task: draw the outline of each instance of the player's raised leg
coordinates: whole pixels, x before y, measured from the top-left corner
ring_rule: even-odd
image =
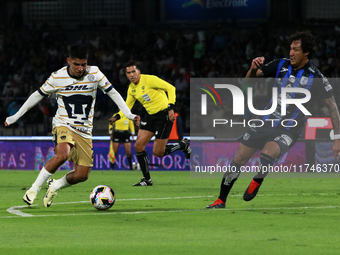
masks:
[[[149,131],[140,129],[137,138],[135,145],[136,152],[138,161],[140,165],[141,169],[143,173],[143,177],[140,182],[133,185],[134,186],[150,186],[153,184],[151,178],[149,170],[148,158],[146,153],[145,148],[147,144],[151,139],[154,134]],[[180,143],[167,144],[169,138],[163,139],[156,138],[154,141],[153,150],[153,154],[158,157],[162,157],[169,154],[173,153],[175,151],[180,150],[185,151],[186,155],[190,158],[191,149],[189,143],[187,139],[183,139]]]
[[[88,179],[90,171],[91,171],[91,167],[76,165],[75,170],[68,173],[61,178],[57,180],[51,179],[53,180],[49,181],[48,188],[46,195],[44,197],[44,205],[45,207],[49,207],[52,203],[54,198],[59,190],[69,187],[78,183],[86,181]]]
[[[40,171],[38,176],[35,181],[32,185],[26,192],[23,197],[23,201],[29,205],[32,205],[43,184],[50,178],[53,174],[46,170],[44,166]]]
[[[269,167],[274,165],[275,161],[280,155],[280,146],[278,145],[279,141],[273,142],[275,141],[271,141],[267,143],[266,143],[265,147],[262,150],[260,158],[260,167],[258,172],[251,182],[248,187],[245,191],[243,197],[244,201],[249,201],[253,199],[256,196],[259,189],[262,184],[265,177],[267,176],[268,172],[267,170]],[[282,146],[283,146],[287,147],[287,151],[289,148],[283,144]]]
[[[45,183],[68,158],[70,154],[71,149],[74,145],[67,143],[59,143],[55,148],[55,155],[48,161],[47,161],[45,165],[41,170],[38,176],[35,181],[27,192],[25,193],[23,197],[23,201],[29,205],[33,204],[34,201],[37,195],[41,188]]]
[[[188,139],[184,138],[181,142],[176,143],[172,143],[166,144],[166,146],[161,148],[165,148],[164,154],[161,156],[164,156],[172,153],[178,150],[182,151],[185,153],[185,157],[190,160],[191,150],[190,144]],[[168,140],[167,138],[166,140]],[[160,152],[159,154],[161,154]]]
[[[232,172],[226,172],[223,177],[220,188],[220,194],[217,200],[213,203],[207,206],[206,208],[225,208],[225,204],[230,191],[237,180],[240,174],[240,171],[241,167],[247,163],[251,157],[257,150],[258,149],[252,148],[251,148],[242,144],[240,144],[238,151],[230,164],[230,169],[234,169],[233,170]]]
[[[76,145],[72,150],[70,154],[70,159],[75,163],[75,167],[74,171],[68,172],[65,176],[58,180],[54,180],[49,186],[43,202],[45,207],[49,207],[51,204],[58,191],[59,190],[70,186],[87,180],[90,172],[93,165],[93,158],[92,139],[87,139],[80,136],[76,134],[72,133],[72,137],[75,141]]]

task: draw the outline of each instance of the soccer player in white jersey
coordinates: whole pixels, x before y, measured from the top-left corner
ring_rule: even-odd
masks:
[[[15,115],[8,117],[5,122],[5,127],[14,123],[25,113],[45,97],[50,95],[56,93],[58,108],[53,120],[53,139],[55,146],[55,155],[44,165],[35,181],[23,197],[23,201],[30,205],[32,204],[44,183],[49,180],[61,165],[67,160],[75,162],[75,168],[60,179],[56,180],[51,179],[46,195],[44,196],[43,203],[45,207],[49,207],[58,191],[59,190],[87,180],[93,164],[92,135],[94,110],[97,88],[102,89],[118,106],[123,113],[131,120],[135,120],[137,125],[139,125],[140,117],[131,113],[124,100],[100,70],[95,66],[88,66],[88,49],[84,44],[71,46],[67,60],[68,66],[64,67],[53,73],[39,89],[30,95],[30,96]]]

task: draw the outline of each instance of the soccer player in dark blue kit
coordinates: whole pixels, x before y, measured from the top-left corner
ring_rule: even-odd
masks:
[[[333,152],[336,160],[340,152],[340,118],[338,109],[333,94],[332,86],[324,75],[313,65],[309,61],[315,52],[316,48],[315,37],[308,31],[300,31],[290,36],[290,48],[289,59],[278,59],[264,65],[264,57],[258,57],[252,60],[250,70],[246,73],[246,78],[265,77],[276,77],[274,86],[278,88],[278,97],[281,98],[281,89],[287,87],[303,88],[310,91],[312,98],[315,97],[324,102],[329,112],[333,126],[334,134]],[[260,166],[272,166],[279,157],[287,152],[296,142],[306,122],[306,117],[296,105],[292,104],[287,107],[285,116],[281,116],[281,103],[278,99],[277,109],[273,113],[262,118],[265,124],[261,127],[251,127],[243,136],[239,138],[240,144],[238,151],[230,164],[239,171],[232,173],[225,173],[222,180],[218,199],[213,203],[207,206],[207,208],[225,208],[227,197],[233,185],[239,176],[241,167],[245,165],[256,152],[261,149]],[[261,167],[242,196],[245,201],[250,201],[255,197],[262,183],[268,172],[261,171]],[[292,119],[296,125],[285,125],[291,127],[284,127],[279,124],[283,118],[286,119]],[[298,98],[300,93],[292,93],[288,95],[292,98]],[[308,110],[311,105],[311,100],[303,105]],[[268,119],[275,119],[278,121],[264,121]]]

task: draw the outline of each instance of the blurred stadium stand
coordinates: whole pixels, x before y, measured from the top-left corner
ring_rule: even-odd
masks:
[[[0,119],[2,124],[8,115],[12,115],[30,94],[38,88],[49,77],[50,73],[66,65],[67,48],[74,43],[84,43],[90,48],[91,54],[88,64],[99,66],[118,91],[125,97],[128,83],[124,71],[124,64],[131,59],[139,63],[142,73],[157,75],[177,87],[177,109],[183,120],[185,133],[189,135],[190,129],[190,93],[189,86],[191,77],[244,77],[253,57],[265,55],[266,62],[274,59],[288,56],[289,50],[288,36],[299,29],[309,29],[317,36],[318,50],[316,57],[311,60],[327,77],[339,79],[340,75],[340,2],[329,0],[252,0],[263,4],[264,16],[249,19],[245,16],[239,19],[227,15],[217,20],[203,17],[188,19],[183,21],[169,15],[166,8],[179,4],[180,8],[193,1],[187,0],[139,0],[120,0],[46,1],[0,1]],[[48,98],[39,103],[11,128],[5,128],[0,124],[0,135],[49,135],[51,130],[51,120],[56,108],[54,98]],[[117,109],[113,102],[100,91],[97,100],[93,135],[107,135],[107,120]],[[197,11],[205,11],[218,0],[200,0],[201,6],[190,6],[186,10],[188,18]],[[340,102],[340,87],[333,83],[338,106]],[[251,2],[245,0],[219,1],[217,2],[244,3]],[[316,103],[314,112],[322,114],[323,108]],[[138,104],[133,111],[143,114],[143,110]],[[238,129],[236,134],[244,132]],[[230,137],[237,135],[230,133]]]

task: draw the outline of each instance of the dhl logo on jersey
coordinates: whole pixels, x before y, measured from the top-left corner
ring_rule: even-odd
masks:
[[[91,85],[91,87],[87,87],[89,86],[85,84],[86,85],[71,85],[64,88],[60,90],[61,92],[64,91],[80,91],[89,90],[93,88]]]

